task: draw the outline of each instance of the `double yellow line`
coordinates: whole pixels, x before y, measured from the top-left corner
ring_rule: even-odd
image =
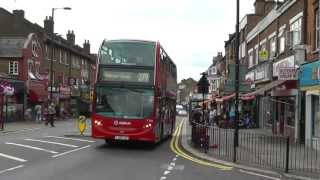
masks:
[[[232,170],[232,168],[231,166],[227,166],[215,163],[205,161],[195,157],[193,157],[184,152],[179,146],[179,139],[184,121],[185,120],[182,120],[175,131],[173,135],[173,137],[170,143],[170,147],[173,152],[178,155],[186,159],[202,165],[217,168],[223,170]]]

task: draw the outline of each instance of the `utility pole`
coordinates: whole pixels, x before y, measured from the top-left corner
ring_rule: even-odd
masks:
[[[239,125],[238,127],[239,119],[239,113],[238,109],[239,103],[239,64],[239,0],[237,0],[236,6],[236,24],[235,49],[235,91],[235,124],[234,143],[234,152],[233,161],[236,162],[236,150],[238,146],[239,132]]]

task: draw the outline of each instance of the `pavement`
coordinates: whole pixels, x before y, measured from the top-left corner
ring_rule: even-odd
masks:
[[[181,118],[178,118],[178,122],[177,129],[171,139],[162,142],[156,145],[152,145],[143,143],[136,143],[122,141],[115,144],[105,144],[104,140],[90,138],[90,127],[85,132],[86,136],[80,136],[74,121],[65,121],[57,122],[55,128],[43,125],[39,125],[40,129],[25,131],[15,131],[15,133],[3,133],[0,139],[0,180],[7,180],[78,180],[99,179],[122,180],[128,179],[135,180],[205,180],[209,179],[214,180],[280,180],[276,176],[256,174],[251,171],[238,169],[218,163],[205,161],[189,155],[180,145],[183,136]]]
[[[270,177],[269,179],[277,178],[282,179],[290,179],[309,180],[319,180],[320,178],[320,174],[312,174],[312,178],[306,176],[310,176],[310,173],[305,176],[297,175],[294,173],[284,173],[278,170],[268,169],[262,168],[258,168],[255,166],[249,164],[243,164],[233,163],[231,159],[226,160],[219,158],[216,157],[212,154],[203,152],[191,145],[191,126],[187,122],[186,118],[182,126],[181,141],[181,145],[184,150],[194,157],[211,162],[217,163],[235,168],[236,168],[243,172],[247,171],[251,174],[253,174]],[[250,130],[249,129],[250,133],[255,133],[254,130]],[[258,131],[259,134],[264,134],[267,132],[261,132]]]

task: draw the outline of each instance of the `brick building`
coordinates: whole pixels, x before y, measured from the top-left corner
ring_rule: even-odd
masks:
[[[34,33],[37,37],[42,50],[43,58],[40,59],[38,64],[30,63],[30,66],[36,69],[39,68],[39,74],[46,74],[49,80],[51,59],[53,64],[52,73],[53,86],[52,91],[54,100],[58,102],[63,106],[67,106],[69,100],[73,97],[80,100],[88,105],[90,98],[90,90],[92,90],[93,82],[95,67],[95,61],[96,59],[94,55],[90,54],[90,43],[86,40],[82,47],[75,44],[75,33],[72,31],[68,31],[66,40],[53,32],[54,28],[54,23],[51,17],[46,17],[44,21],[44,27],[42,27],[25,19],[23,10],[15,10],[11,13],[0,7],[0,37],[22,37],[26,38],[30,33]]]
[[[248,34],[246,38],[247,46],[247,50],[248,70],[247,77],[254,77],[253,86],[256,89],[249,95],[255,95],[259,111],[259,123],[260,127],[272,130],[273,133],[281,135],[287,135],[291,137],[299,138],[299,124],[300,115],[298,110],[299,102],[299,94],[295,72],[298,68],[305,60],[304,56],[305,32],[305,16],[306,1],[298,0],[285,1],[280,3],[273,1],[256,0],[255,5],[255,14],[259,14],[263,17]]]
[[[305,40],[305,44],[304,48],[306,53],[306,62],[301,67],[299,73],[299,85],[301,96],[301,121],[300,125],[301,133],[301,140],[305,134],[305,138],[306,142],[310,142],[311,140],[320,138],[320,80],[320,69],[319,54],[320,34],[319,11],[319,5],[317,0],[309,0],[305,9],[305,15],[304,17],[307,23],[305,25],[306,30],[304,33]]]

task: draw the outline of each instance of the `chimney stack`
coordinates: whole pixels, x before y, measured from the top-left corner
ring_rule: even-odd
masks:
[[[90,54],[90,44],[89,40],[85,40],[84,44],[83,45],[83,50],[84,48],[85,53]]]
[[[67,36],[67,40],[71,45],[75,45],[75,35],[73,29],[72,31],[68,30]]]
[[[255,14],[257,15],[261,15],[262,17],[265,13],[265,4],[266,4],[265,0],[256,0],[254,4],[255,8]]]
[[[24,19],[25,12],[23,11],[25,10],[13,10],[13,14],[15,18],[20,19]]]
[[[44,26],[45,32],[51,35],[55,32],[53,32],[54,28],[54,24],[53,20],[51,16],[48,17],[47,15],[44,21]]]

